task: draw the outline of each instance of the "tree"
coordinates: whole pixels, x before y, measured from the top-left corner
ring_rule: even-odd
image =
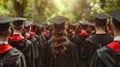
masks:
[[[24,13],[27,5],[27,0],[16,0],[12,1],[14,2],[14,9],[17,17],[24,17]]]

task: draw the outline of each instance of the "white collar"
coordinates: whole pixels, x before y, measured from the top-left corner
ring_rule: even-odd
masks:
[[[0,44],[4,44],[8,42],[5,41],[0,41]]]
[[[120,41],[120,36],[116,36],[115,38],[114,36],[114,41]]]
[[[19,32],[15,32],[12,34],[22,34]]]

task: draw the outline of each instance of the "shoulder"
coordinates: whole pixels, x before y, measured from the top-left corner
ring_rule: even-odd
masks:
[[[118,41],[113,41],[107,45],[109,48],[115,51],[120,52],[120,42]]]

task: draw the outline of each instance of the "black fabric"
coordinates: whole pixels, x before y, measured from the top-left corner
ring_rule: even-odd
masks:
[[[20,40],[16,41],[13,41],[9,39],[9,44],[12,44],[10,45],[16,48],[21,51],[24,55],[26,60],[26,63],[27,67],[35,67],[35,59],[34,50],[32,44],[33,46],[32,42],[27,39]]]
[[[71,42],[75,43],[75,39],[71,36],[73,36],[73,33],[69,33],[71,34],[68,34],[68,38]]]
[[[0,67],[26,67],[25,57],[24,57],[23,53],[22,53],[18,50],[16,48],[12,48],[12,49],[4,53],[0,54]]]
[[[90,64],[90,67],[120,67],[120,61],[116,61],[119,60],[120,60],[120,52],[117,52],[113,50],[106,46],[105,46],[101,48],[96,51],[95,55],[94,55]]]
[[[45,36],[41,34],[42,35],[38,35],[34,37],[38,40],[38,41],[41,46],[47,41],[46,37]]]
[[[85,43],[87,42],[85,40],[89,35],[84,36],[78,35],[75,40],[75,43],[79,57],[80,62],[80,66],[83,67],[87,67],[87,65],[84,61],[83,59],[82,61],[83,57],[81,54],[82,52],[81,48],[82,49],[84,45],[87,45]]]
[[[89,35],[83,36],[79,34],[74,40],[74,42],[76,46],[79,56],[80,57],[81,48],[83,47],[85,40]]]
[[[40,62],[39,63],[41,52],[41,45],[40,45],[38,40],[34,37],[30,38],[27,39],[30,40],[33,44],[34,51],[35,59],[35,67],[38,67]]]
[[[6,24],[0,24],[0,32],[7,31],[8,30],[10,26],[9,23],[4,23]]]
[[[107,44],[113,40],[113,37],[111,35],[107,34],[94,34],[92,35],[85,39],[87,40],[84,42],[79,55],[80,55],[80,65],[83,67],[88,67],[93,55],[94,55],[95,51],[99,48]]]
[[[109,34],[96,34],[89,36],[86,40],[86,41],[90,41],[89,42],[94,44],[98,44],[102,45],[103,43],[103,45],[112,41],[113,40],[113,36],[112,36]]]
[[[57,56],[56,59],[51,53],[51,41],[48,41],[48,43],[47,41],[45,45],[43,45],[41,59],[40,67],[79,67],[79,60],[75,45],[69,41],[68,45],[67,46],[67,52],[66,50],[65,54]]]

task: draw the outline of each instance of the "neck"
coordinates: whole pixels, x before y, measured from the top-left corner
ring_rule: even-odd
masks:
[[[115,31],[114,34],[115,38],[117,36],[120,36],[120,32],[119,31]]]
[[[81,30],[81,32],[86,32],[86,30]]]
[[[14,30],[14,33],[12,34],[21,34],[21,31]]]
[[[0,38],[0,42],[4,42],[8,41],[8,38],[2,37]]]
[[[106,32],[102,29],[98,28],[100,29],[96,29],[96,34],[105,34]]]

